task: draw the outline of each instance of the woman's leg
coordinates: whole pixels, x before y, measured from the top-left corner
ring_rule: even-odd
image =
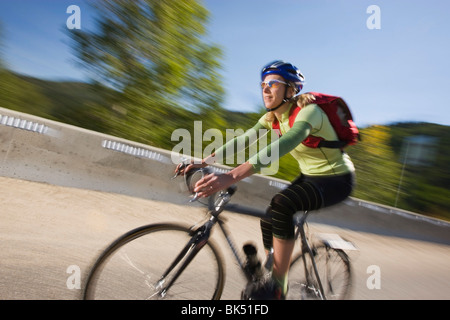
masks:
[[[297,211],[306,210],[315,210],[321,207],[322,203],[321,196],[317,189],[311,183],[302,181],[304,179],[296,179],[291,185],[274,196],[267,211],[267,218],[261,220],[261,228],[263,236],[264,248],[268,250],[273,247],[273,262],[272,278],[281,286],[284,295],[287,290],[287,279],[292,253],[294,246],[294,231],[293,216]]]
[[[287,279],[291,257],[294,245],[294,231],[293,216],[297,211],[316,210],[324,206],[329,206],[340,202],[349,196],[351,192],[353,183],[353,175],[348,175],[336,177],[316,178],[311,179],[302,177],[295,180],[290,186],[274,196],[267,211],[266,218],[261,220],[261,229],[263,236],[263,241],[266,251],[273,247],[273,256],[274,262],[272,276],[281,286],[285,294],[287,287]]]
[[[273,262],[272,278],[281,286],[283,294],[287,294],[288,284],[288,273],[290,265],[292,253],[294,248],[295,240],[293,239],[279,239],[275,237],[273,239]]]

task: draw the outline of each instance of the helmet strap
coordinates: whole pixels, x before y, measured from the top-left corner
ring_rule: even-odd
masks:
[[[291,98],[286,98],[287,89],[290,84],[285,86],[284,98],[281,103],[277,106],[272,108],[266,108],[266,109],[267,112],[271,112],[276,110],[280,108],[281,106],[287,102],[290,102],[291,100]]]

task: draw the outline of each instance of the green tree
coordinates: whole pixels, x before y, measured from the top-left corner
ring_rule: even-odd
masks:
[[[96,105],[91,107],[93,113],[106,119],[110,126],[110,133],[134,140],[169,148],[168,141],[174,128],[180,125],[180,119],[191,117],[192,111],[200,116],[213,110],[222,113],[223,90],[219,73],[221,50],[217,47],[206,42],[206,26],[208,11],[196,1],[188,0],[167,1],[153,0],[130,1],[110,0],[94,3],[99,15],[97,31],[73,30],[68,31],[73,41],[73,47],[78,61],[89,73],[93,79],[114,89],[114,93],[108,92],[108,106]]]
[[[3,57],[4,44],[3,43],[3,30],[0,22],[0,107],[6,108],[19,111],[31,113],[37,115],[43,116],[47,114],[48,106],[48,100],[33,86],[7,70]]]
[[[43,117],[49,118],[49,100],[31,84],[23,80],[6,69],[0,69],[0,107],[32,114]]]
[[[398,206],[405,209],[424,214],[444,218],[450,221],[450,208],[448,201],[450,194],[449,184],[450,180],[450,171],[448,167],[450,156],[450,126],[445,126],[429,123],[398,123],[391,126],[392,136],[390,144],[398,156],[398,160],[404,164],[404,171],[401,192],[399,197]],[[407,139],[421,137],[432,138],[428,142],[428,147],[422,146],[419,150],[409,149],[409,155],[413,154],[413,158],[418,157],[426,160],[423,161],[410,161],[409,157],[406,151]]]
[[[356,170],[357,185],[353,194],[357,198],[375,202],[391,206],[394,206],[401,172],[401,165],[397,160],[397,158],[389,144],[391,137],[391,131],[390,127],[377,125],[366,128],[361,131],[362,137],[362,141],[356,145],[350,147],[346,150],[354,163]]]

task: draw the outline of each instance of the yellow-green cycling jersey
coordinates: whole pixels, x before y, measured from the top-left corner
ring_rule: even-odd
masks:
[[[289,126],[289,110],[286,111],[279,120],[281,137],[250,157],[249,161],[257,171],[269,165],[266,161],[262,161],[263,158],[267,160],[267,154],[273,154],[274,148],[278,148],[278,159],[289,152],[298,162],[300,171],[303,175],[318,176],[343,175],[355,171],[354,166],[349,156],[344,152],[339,149],[333,148],[311,148],[302,144],[302,141],[310,135],[318,136],[323,138],[328,141],[333,141],[338,140],[337,136],[326,114],[320,107],[315,104],[311,104],[302,108],[297,115],[292,128]],[[229,144],[244,145],[249,139],[252,134],[264,128],[270,130],[272,129],[272,122],[267,120],[264,114],[254,127],[242,135],[230,141],[215,152],[220,157]]]

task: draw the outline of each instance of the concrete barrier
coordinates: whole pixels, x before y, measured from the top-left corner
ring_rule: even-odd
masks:
[[[171,180],[175,166],[172,160],[173,154],[169,151],[53,121],[6,109],[0,107],[0,175],[15,178],[71,187],[123,194],[147,199],[172,202],[178,204],[186,204],[188,199],[181,179]],[[311,217],[311,221],[326,223],[357,230],[383,234],[393,230],[400,236],[450,244],[450,223],[420,215],[351,198],[343,204],[322,210]],[[289,182],[259,175],[255,175],[238,183],[238,191],[228,209],[262,216],[272,196]],[[215,171],[225,171],[229,169],[225,166],[215,166]]]
[[[1,163],[0,174],[4,176],[71,187],[124,194],[149,199],[183,203],[187,202],[185,190],[181,179],[171,180],[176,164],[172,162],[173,154],[169,151],[57,122],[6,109],[0,107],[0,159]],[[239,203],[253,207],[258,210],[263,210],[274,193],[286,184],[283,180],[269,179],[258,175],[246,179],[239,184],[240,191],[235,198]],[[214,166],[215,170],[220,171],[230,170],[225,166]]]

